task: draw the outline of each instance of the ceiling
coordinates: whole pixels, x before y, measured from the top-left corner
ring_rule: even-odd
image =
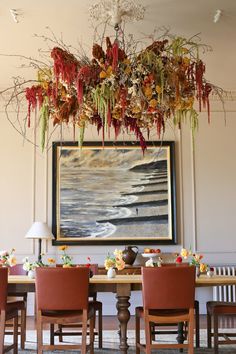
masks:
[[[33,74],[28,68],[19,68],[24,61],[15,55],[20,55],[28,57],[38,57],[38,49],[48,50],[46,43],[40,38],[36,38],[34,34],[47,36],[53,38],[46,26],[50,28],[58,39],[61,35],[66,44],[71,44],[77,48],[83,47],[86,52],[90,52],[93,41],[93,30],[89,20],[88,8],[95,1],[73,0],[64,1],[60,0],[42,0],[38,1],[26,0],[1,0],[0,7],[0,27],[1,37],[0,54],[8,54],[9,56],[0,56],[1,75],[0,88],[5,88],[11,85],[11,77],[20,75],[26,78],[33,78]],[[132,33],[139,38],[152,34],[155,28],[165,27],[169,28],[171,33],[190,37],[199,33],[203,43],[210,45],[213,51],[202,54],[202,58],[206,65],[206,76],[209,81],[227,90],[236,90],[236,76],[235,72],[236,56],[236,47],[235,43],[236,33],[236,0],[142,0],[142,5],[146,6],[146,12],[144,20],[126,26],[126,33]],[[15,23],[9,11],[13,8],[20,11],[19,23]],[[217,23],[212,22],[217,9],[222,10],[222,16]]]

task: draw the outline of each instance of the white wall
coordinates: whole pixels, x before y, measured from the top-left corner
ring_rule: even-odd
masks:
[[[188,126],[183,126],[182,132],[170,130],[167,135],[167,139],[176,141],[176,166],[178,209],[178,245],[172,246],[160,246],[163,252],[172,252],[180,250],[182,246],[191,247],[195,251],[203,253],[205,261],[210,264],[236,264],[235,255],[236,251],[235,234],[236,225],[235,210],[236,190],[235,186],[236,176],[236,165],[235,161],[236,143],[234,136],[236,130],[235,107],[235,102],[226,102],[227,116],[227,121],[225,126],[222,109],[218,102],[212,101],[211,125],[208,124],[206,113],[201,113],[199,130],[196,135],[194,150],[192,147],[191,134]],[[0,214],[0,249],[9,249],[14,246],[19,263],[26,254],[37,259],[37,248],[32,241],[26,240],[24,236],[34,219],[46,221],[51,225],[51,186],[52,182],[51,149],[43,154],[31,144],[23,141],[23,139],[12,127],[7,120],[2,109],[0,115],[0,159],[1,163],[0,184],[1,205]],[[74,258],[74,262],[85,262],[88,254],[94,263],[103,264],[108,248],[111,252],[115,247],[93,246],[75,246],[68,249]],[[115,313],[115,301],[114,296],[105,295],[106,302],[105,313]],[[204,310],[205,300],[211,297],[212,289],[205,289],[197,292],[201,303],[201,309]],[[44,249],[49,255],[58,257],[58,249],[49,243]],[[87,135],[87,140],[98,140],[95,131],[90,130]],[[141,301],[139,295],[133,295],[131,300],[133,307]],[[121,249],[125,246],[121,244]]]

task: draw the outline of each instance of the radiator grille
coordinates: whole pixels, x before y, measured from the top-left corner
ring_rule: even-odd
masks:
[[[216,301],[236,302],[236,286],[234,285],[229,285],[225,286],[221,286],[213,287],[213,300]],[[219,275],[236,275],[236,267],[234,266],[221,266],[219,267],[214,267],[214,274]],[[228,316],[224,316],[219,318],[219,327],[222,328],[234,328],[235,326],[235,317]]]
[[[216,301],[226,301],[231,302],[231,301],[235,302],[236,300],[236,286],[234,285],[229,285],[225,286],[218,286],[213,288],[213,300]],[[236,267],[232,266],[223,266],[225,267],[219,266],[221,267],[214,267],[214,273],[217,275],[236,275]]]

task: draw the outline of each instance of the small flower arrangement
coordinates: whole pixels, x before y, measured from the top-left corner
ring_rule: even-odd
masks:
[[[53,258],[48,258],[47,260],[48,264],[46,264],[41,260],[42,261],[38,261],[30,262],[28,257],[26,257],[22,260],[23,262],[23,269],[28,272],[30,271],[34,271],[36,268],[41,267],[46,267],[51,266],[55,264],[55,259]]]
[[[108,255],[105,260],[104,265],[106,270],[107,270],[114,267],[118,269],[119,270],[121,270],[125,268],[125,263],[123,259],[123,251],[121,250],[115,249],[115,251],[113,253],[114,257],[109,254]]]
[[[4,267],[11,267],[15,266],[17,262],[16,263],[16,258],[14,254],[15,250],[13,247],[10,252],[8,251],[0,251],[0,265],[2,265]]]
[[[64,245],[60,246],[59,245],[59,250],[63,252],[63,253],[60,258],[61,258],[63,264],[63,268],[73,267],[71,266],[73,266],[72,261],[72,257],[67,254],[66,251],[68,248],[68,246]]]
[[[194,253],[190,250],[183,248],[180,253],[180,255],[177,254],[175,261],[178,264],[182,263],[183,259],[188,260],[189,258],[189,264],[199,268],[200,273],[204,273],[207,272],[208,268],[209,268],[207,264],[202,262],[203,255]]]
[[[32,262],[30,262],[28,257],[25,257],[23,260],[23,269],[28,272],[30,271],[34,271],[37,267],[39,267],[43,266],[43,263],[41,262],[36,261]]]

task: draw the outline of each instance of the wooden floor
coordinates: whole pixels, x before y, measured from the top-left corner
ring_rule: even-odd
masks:
[[[103,329],[106,330],[114,330],[118,329],[118,319],[114,316],[103,316]],[[227,318],[222,326],[224,326],[224,328],[235,328],[236,326],[236,319],[234,318]],[[33,317],[27,317],[27,329],[32,330],[36,328],[35,323],[35,318]],[[206,329],[206,315],[201,315],[200,318],[200,328],[202,329]],[[128,324],[128,329],[134,329],[135,327],[134,316],[131,316],[130,320]]]

